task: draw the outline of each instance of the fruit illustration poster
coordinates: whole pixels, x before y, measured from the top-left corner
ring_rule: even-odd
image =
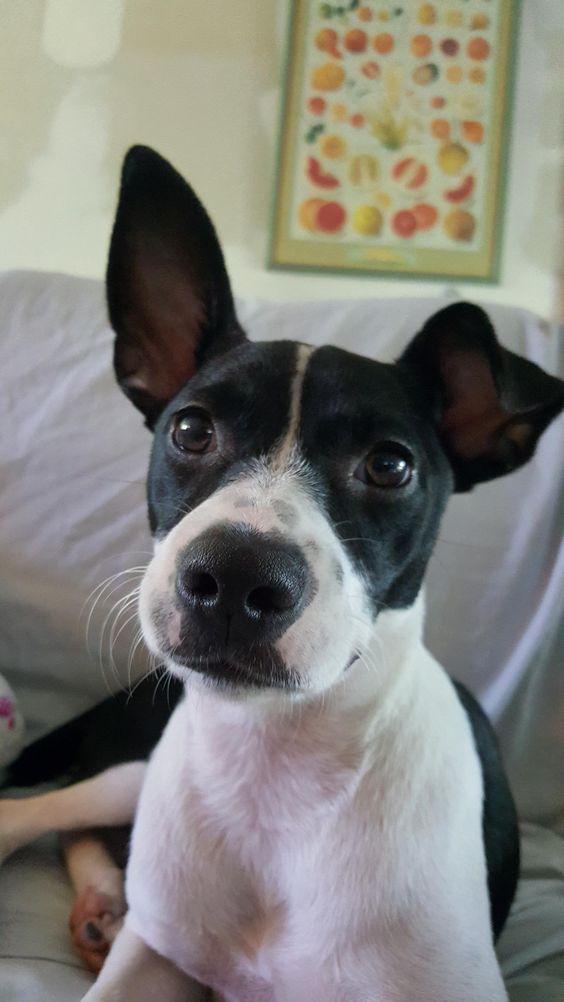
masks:
[[[502,199],[510,101],[509,84],[512,40],[517,16],[517,0],[450,0],[387,2],[380,0],[293,0],[280,149],[280,164],[272,241],[273,266],[483,279],[494,279],[502,220]]]

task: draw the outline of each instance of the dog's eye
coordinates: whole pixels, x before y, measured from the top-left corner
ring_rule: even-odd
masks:
[[[393,489],[405,486],[411,479],[413,472],[413,458],[408,450],[397,443],[389,442],[384,442],[375,447],[358,467],[355,475],[366,484],[389,489]]]
[[[180,451],[199,454],[211,451],[215,448],[216,439],[214,426],[210,416],[201,407],[188,407],[174,416],[171,431],[172,441]]]

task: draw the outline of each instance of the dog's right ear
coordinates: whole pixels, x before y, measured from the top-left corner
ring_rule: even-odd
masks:
[[[129,151],[124,160],[118,207],[112,235],[107,273],[107,296],[110,320],[116,334],[114,364],[117,380],[126,394],[143,413],[148,426],[152,427],[165,406],[191,377],[204,359],[225,351],[246,338],[236,319],[233,298],[220,246],[212,223],[195,193],[169,163],[148,147],[136,146]]]

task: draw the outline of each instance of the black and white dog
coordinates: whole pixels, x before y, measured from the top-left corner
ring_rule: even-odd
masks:
[[[448,677],[422,643],[422,581],[449,495],[515,469],[531,457],[540,434],[563,407],[564,384],[499,345],[487,316],[477,307],[459,302],[430,318],[395,365],[382,364],[330,346],[317,349],[297,342],[250,343],[238,323],[224,261],[212,224],[194,193],[169,164],[147,148],[135,147],[126,158],[108,268],[108,297],[118,382],[155,433],[148,479],[149,518],[156,546],[140,590],[140,619],[148,647],[186,687],[148,763],[119,764],[82,783],[31,801],[4,802],[0,811],[5,853],[42,830],[134,823],[126,879],[127,913],[88,1002],[174,1002],[207,998],[206,985],[231,1002],[497,1002],[507,997],[493,948],[514,896],[520,860],[516,816],[491,729],[475,701]]]

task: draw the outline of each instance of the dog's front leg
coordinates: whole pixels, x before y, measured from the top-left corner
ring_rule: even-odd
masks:
[[[199,985],[181,971],[170,961],[156,953],[136,934],[125,925],[117,935],[105,964],[96,982],[84,998],[84,1002],[209,1002],[211,996],[209,990]]]

